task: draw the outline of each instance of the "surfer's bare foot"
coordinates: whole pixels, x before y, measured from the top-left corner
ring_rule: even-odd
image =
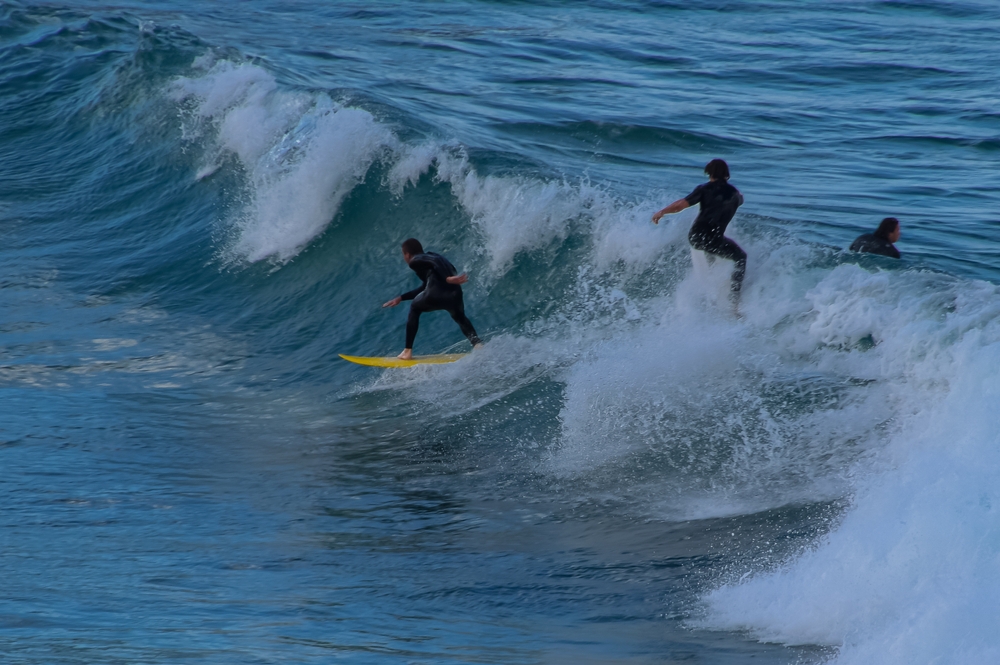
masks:
[[[412,360],[413,355],[411,349],[405,349],[396,357],[401,360]]]
[[[484,348],[484,344],[480,342],[474,345],[473,344],[473,349],[480,349]]]

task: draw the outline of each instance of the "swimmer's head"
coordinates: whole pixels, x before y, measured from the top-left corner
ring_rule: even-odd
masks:
[[[901,233],[899,220],[893,217],[888,217],[883,219],[874,234],[878,237],[883,238],[892,243],[898,242]]]
[[[720,180],[724,181],[730,179],[730,173],[727,163],[721,159],[717,158],[710,161],[704,168],[704,173],[708,175],[711,180]]]
[[[404,259],[408,264],[411,257],[418,255],[424,253],[422,245],[419,241],[413,238],[409,238],[403,242],[401,246]]]

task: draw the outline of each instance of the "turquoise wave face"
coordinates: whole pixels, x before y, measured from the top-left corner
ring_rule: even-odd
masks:
[[[706,3],[493,3],[335,5],[242,3],[240,9],[174,2],[0,7],[0,196],[4,486],[7,577],[0,646],[26,662],[158,662],[324,662],[334,654],[359,661],[658,662],[667,657],[730,661],[884,663],[953,658],[959,634],[971,662],[989,662],[996,648],[990,617],[995,493],[997,293],[995,68],[997,9],[978,2]],[[467,272],[466,310],[488,345],[456,365],[387,373],[346,364],[336,354],[383,355],[401,351],[407,310],[380,304],[417,284],[398,248],[411,235]],[[702,165],[725,156],[747,201],[728,231],[750,255],[740,321],[728,315],[729,264],[691,251],[685,239],[695,210],[650,225],[650,214],[703,182]],[[902,219],[901,262],[849,253],[844,248],[888,214]],[[469,347],[448,316],[423,316],[416,352],[466,351]]]

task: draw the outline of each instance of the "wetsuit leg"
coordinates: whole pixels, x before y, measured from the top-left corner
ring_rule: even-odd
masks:
[[[459,326],[462,332],[473,345],[479,344],[480,340],[473,326],[464,313],[464,304],[461,290],[438,293],[425,290],[412,301],[407,321],[406,332],[406,344],[405,348],[412,349],[419,325],[419,316],[425,312],[443,310],[447,311]]]
[[[741,291],[742,283],[745,275],[747,255],[745,251],[736,243],[729,238],[723,237],[716,247],[712,249],[712,253],[723,258],[729,259],[735,261],[735,267],[732,274],[731,293],[734,297],[738,297]]]
[[[692,247],[716,256],[735,261],[735,266],[731,279],[731,297],[738,298],[741,291],[742,283],[745,276],[747,254],[739,245],[730,239],[723,236],[707,239],[697,236],[691,236],[690,240]]]
[[[406,336],[405,349],[412,349],[419,326],[419,320],[422,310],[418,305],[415,299],[411,304],[408,316],[406,328]]]
[[[447,310],[453,319],[459,326],[463,334],[469,339],[470,343],[474,346],[481,342],[471,322],[466,316],[464,312],[464,303],[461,291],[459,291],[456,298],[454,298],[452,306]]]

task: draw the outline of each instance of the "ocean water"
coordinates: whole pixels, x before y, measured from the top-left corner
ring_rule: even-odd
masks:
[[[993,0],[736,0],[537,2],[122,1],[0,2],[0,654],[16,664],[327,663],[988,663],[1000,661],[1000,216],[1000,6]],[[397,354],[407,312],[379,304],[416,284],[397,247],[413,235],[469,273],[466,311],[488,344],[457,364],[389,372],[347,364],[337,354]],[[703,164],[722,156],[746,199],[728,233],[750,254],[740,320],[727,313],[728,262],[709,263],[685,241],[694,210],[651,224],[650,214],[703,182]],[[889,215],[902,219],[901,261],[846,252],[851,241]],[[447,315],[424,316],[416,353],[469,349]]]

